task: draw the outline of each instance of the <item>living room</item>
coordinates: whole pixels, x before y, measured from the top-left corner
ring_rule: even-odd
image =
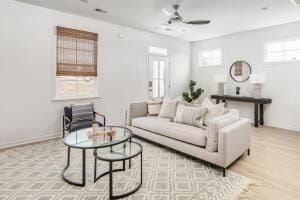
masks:
[[[128,194],[127,199],[275,199],[299,199],[300,127],[300,98],[296,89],[299,81],[300,39],[300,6],[298,0],[272,1],[265,0],[245,1],[231,0],[227,2],[187,0],[178,1],[138,0],[123,1],[89,0],[70,1],[66,0],[2,0],[0,4],[0,53],[1,86],[0,173],[0,199],[115,199],[117,195]],[[137,154],[120,157],[123,163],[112,160],[103,141],[88,139],[90,146],[79,146],[77,129],[71,130],[65,107],[81,106],[92,105],[93,115],[100,125],[90,124],[88,130],[103,130],[119,149],[124,142],[132,143]],[[107,172],[114,178],[104,175],[96,180],[93,172],[110,169],[106,162],[122,166],[125,172]],[[201,117],[197,124],[186,111],[187,117],[178,120],[179,106]],[[75,51],[77,61],[92,63],[65,67],[67,62],[74,58]],[[159,132],[167,130],[178,131],[183,127],[187,128],[173,137]],[[208,121],[210,109],[218,109],[222,105],[222,116],[213,113]],[[70,38],[80,38],[74,49],[69,48]],[[216,122],[225,114],[231,121]],[[76,55],[80,50],[91,54],[80,57]],[[190,91],[190,80],[195,80],[194,91]],[[118,139],[122,130],[128,137]],[[184,142],[187,138],[186,133],[191,133],[190,141]],[[71,185],[83,181],[80,187]],[[85,66],[90,67],[88,72],[83,70]],[[209,140],[213,150],[208,150]],[[97,143],[101,143],[104,148],[98,148]],[[125,144],[122,150],[128,150]]]

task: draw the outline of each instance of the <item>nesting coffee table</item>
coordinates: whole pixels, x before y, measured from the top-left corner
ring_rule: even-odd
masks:
[[[102,177],[109,174],[109,193],[110,199],[114,199],[123,198],[132,194],[140,188],[142,184],[142,146],[138,143],[131,141],[132,135],[132,131],[124,127],[116,126],[106,126],[104,127],[100,127],[100,131],[114,130],[116,134],[112,137],[108,136],[105,136],[89,138],[87,133],[92,131],[92,128],[83,129],[72,132],[64,138],[64,144],[68,147],[67,160],[67,164],[62,173],[63,180],[72,185],[84,187],[86,183],[86,149],[94,149],[94,183]],[[125,162],[129,159],[129,169],[131,166],[131,159],[140,155],[141,161],[140,165],[141,171],[140,183],[135,189],[125,194],[113,196],[113,172],[120,171],[125,171]],[[78,149],[82,149],[82,182],[80,183],[72,181],[66,177],[65,173],[70,165],[70,160],[71,148]],[[97,160],[109,162],[109,170],[97,176]],[[123,168],[114,170],[112,166],[114,162],[119,162],[119,161],[123,162]]]

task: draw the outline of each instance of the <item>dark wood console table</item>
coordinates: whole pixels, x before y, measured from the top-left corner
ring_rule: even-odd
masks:
[[[211,95],[211,99],[216,99],[216,103],[219,103],[220,101],[220,100],[226,103],[226,101],[235,101],[242,102],[253,103],[254,105],[254,126],[257,127],[258,127],[259,121],[261,125],[264,125],[264,104],[268,104],[272,103],[272,99],[266,98],[258,98],[242,96],[221,95]],[[258,111],[260,114],[260,118],[258,121]]]

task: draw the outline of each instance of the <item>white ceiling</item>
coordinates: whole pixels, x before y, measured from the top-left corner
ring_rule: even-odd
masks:
[[[138,29],[172,36],[190,41],[201,40],[224,35],[281,24],[298,21],[300,20],[300,6],[296,6],[289,0],[180,0],[181,6],[179,10],[180,14],[185,18],[190,19],[207,19],[211,20],[211,24],[207,25],[188,25],[177,23],[170,26],[173,31],[159,30],[154,29],[168,19],[160,9],[165,8],[172,9],[173,0],[88,0],[88,3],[85,3],[80,0],[17,0],[24,2],[83,16],[130,27]],[[107,14],[94,12],[94,8],[100,8],[108,11]],[[263,11],[262,7],[270,6],[269,10]],[[184,33],[182,29],[186,30]]]

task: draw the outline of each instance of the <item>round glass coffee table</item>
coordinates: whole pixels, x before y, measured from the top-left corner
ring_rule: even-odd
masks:
[[[127,141],[131,141],[132,134],[131,130],[124,127],[116,126],[103,126],[98,128],[101,131],[114,130],[115,132],[114,136],[110,137],[111,136],[106,136],[88,137],[88,133],[92,131],[92,128],[88,128],[74,131],[67,135],[64,139],[64,143],[68,148],[67,160],[67,164],[62,173],[63,180],[72,185],[84,187],[85,186],[86,178],[86,149],[95,149],[109,147],[123,143]],[[64,175],[66,171],[70,165],[70,158],[71,148],[82,149],[82,182],[78,183],[70,180]],[[94,168],[94,181],[96,181],[96,171]],[[96,167],[96,157],[95,159],[95,163],[94,167]]]

